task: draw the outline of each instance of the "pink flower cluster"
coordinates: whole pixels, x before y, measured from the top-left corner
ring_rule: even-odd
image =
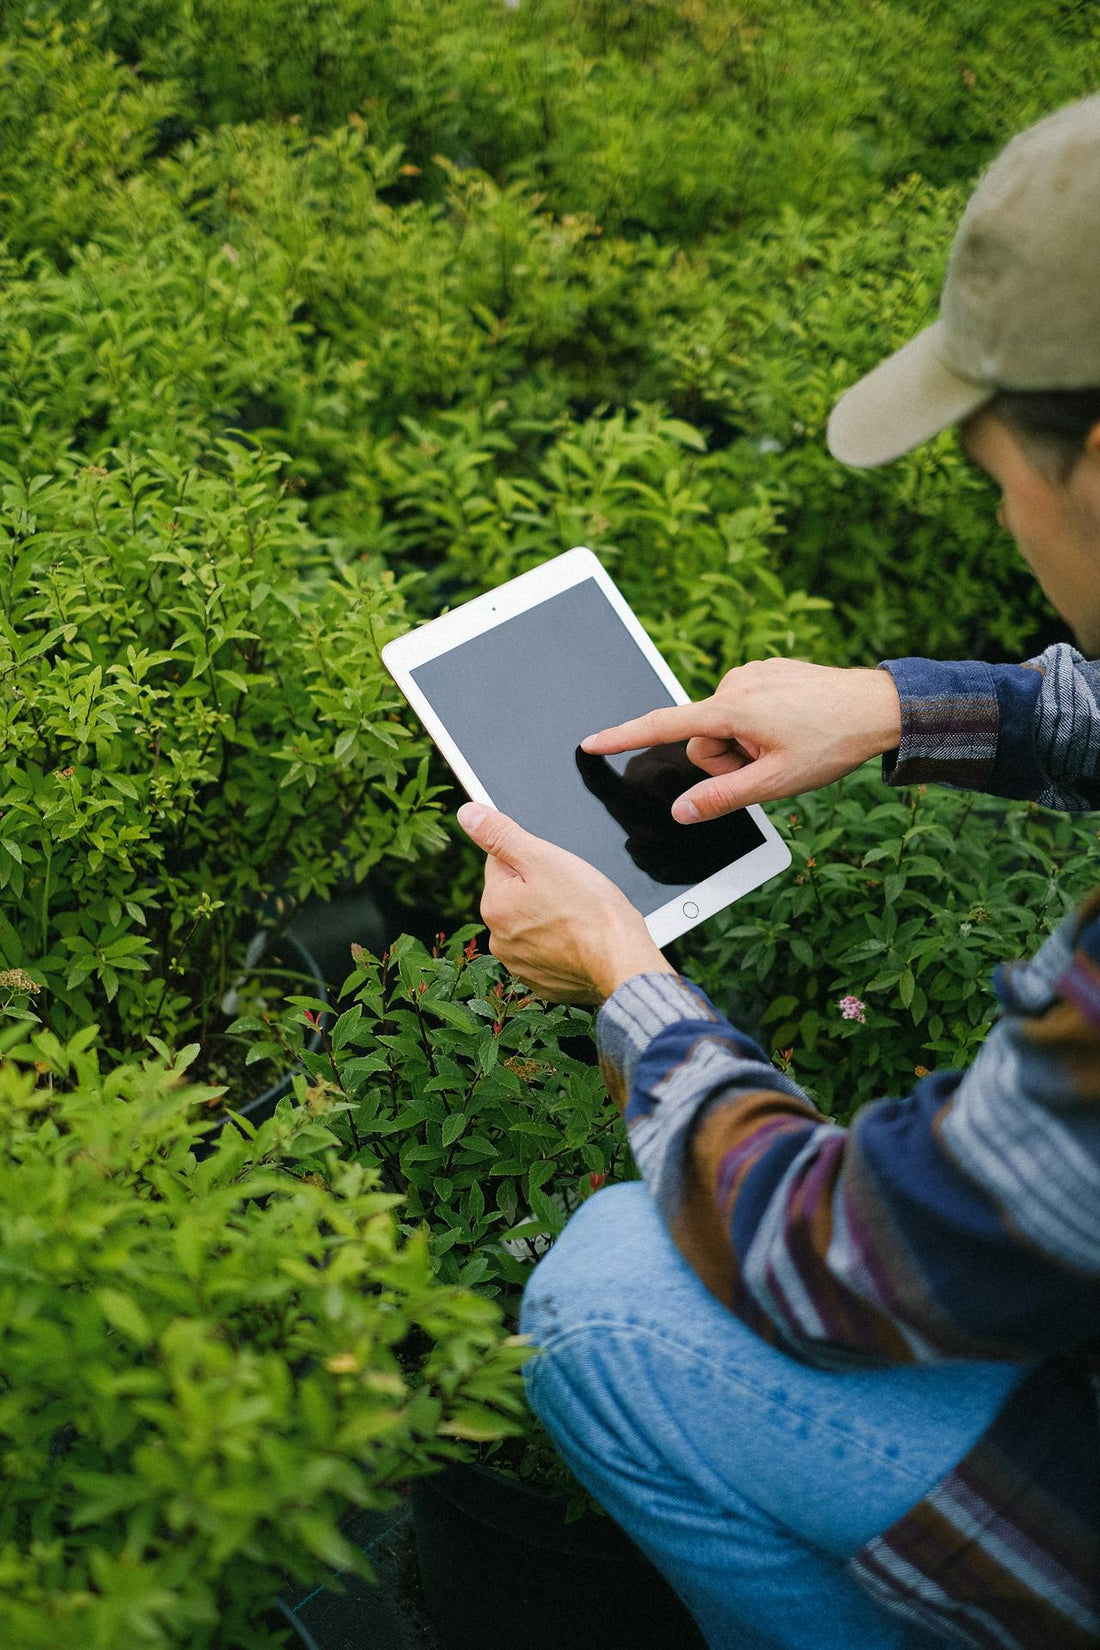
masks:
[[[866,1004],[856,996],[849,994],[839,999],[839,1006],[843,1017],[847,1020],[854,1020],[860,1023],[866,1023]]]

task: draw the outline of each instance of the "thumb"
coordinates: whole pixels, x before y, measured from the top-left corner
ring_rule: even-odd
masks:
[[[530,857],[530,846],[536,840],[507,815],[480,803],[466,802],[457,810],[457,821],[479,848],[518,872]]]
[[[780,768],[780,764],[765,757],[747,763],[735,771],[719,775],[696,785],[682,794],[673,805],[672,814],[679,823],[688,824],[716,819],[751,804],[766,802],[789,794],[789,781]]]

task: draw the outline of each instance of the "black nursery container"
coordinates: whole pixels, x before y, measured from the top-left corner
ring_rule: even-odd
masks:
[[[477,1466],[458,1465],[412,1483],[413,1521],[421,1585],[427,1610],[444,1650],[621,1650],[705,1650],[704,1641],[682,1603],[651,1564],[611,1520],[592,1515],[565,1524],[560,1500]]]
[[[266,936],[262,936],[264,944],[247,966],[257,966],[263,957],[293,968],[301,975],[301,983],[294,989],[308,992],[326,1003],[329,999],[326,985],[313,954],[293,933],[287,933],[269,945]],[[294,1073],[290,1071],[281,1076],[264,1092],[233,1107],[256,1126],[272,1115],[279,1100],[291,1091]],[[320,1034],[315,1032],[307,1045],[312,1053],[320,1046]]]

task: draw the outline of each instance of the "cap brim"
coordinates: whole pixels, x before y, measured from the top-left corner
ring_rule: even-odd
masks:
[[[833,409],[827,428],[827,447],[840,462],[853,467],[870,467],[891,461],[974,412],[997,392],[995,387],[965,379],[944,366],[938,353],[943,323],[936,321],[850,388]]]

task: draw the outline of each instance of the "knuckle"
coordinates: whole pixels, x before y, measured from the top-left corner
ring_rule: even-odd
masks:
[[[735,795],[731,787],[723,785],[708,788],[694,800],[704,820],[720,817],[735,806]]]
[[[491,855],[499,851],[503,845],[507,833],[500,823],[495,821],[482,832],[481,847]]]

